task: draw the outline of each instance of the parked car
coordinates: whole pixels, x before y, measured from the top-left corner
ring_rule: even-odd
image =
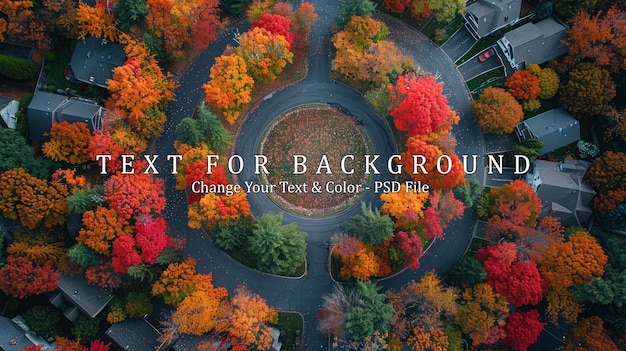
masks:
[[[478,58],[480,62],[484,62],[490,58],[495,55],[495,51],[493,48],[489,48],[479,55]]]

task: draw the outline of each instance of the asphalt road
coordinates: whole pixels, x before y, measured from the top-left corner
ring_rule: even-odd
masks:
[[[304,342],[307,350],[324,349],[328,341],[316,328],[316,314],[321,304],[321,295],[331,291],[333,283],[327,271],[328,250],[324,244],[339,230],[344,220],[358,212],[358,205],[341,213],[323,218],[314,218],[284,213],[284,223],[295,222],[307,233],[307,274],[301,279],[282,278],[258,272],[245,267],[214,247],[203,231],[187,228],[187,203],[183,192],[175,190],[175,180],[170,174],[161,174],[165,181],[167,206],[164,213],[174,236],[187,238],[185,254],[196,258],[198,271],[203,273],[212,272],[214,283],[231,291],[239,284],[244,284],[267,300],[268,304],[282,310],[293,310],[302,313],[305,319]],[[273,118],[291,107],[310,102],[322,102],[338,104],[363,120],[377,154],[388,155],[394,153],[394,146],[388,126],[373,111],[371,106],[358,92],[330,80],[330,33],[336,17],[339,3],[335,0],[312,0],[320,19],[314,26],[310,38],[311,42],[308,75],[304,81],[274,94],[262,102],[245,120],[236,139],[234,150],[246,160],[254,154],[260,134]],[[471,121],[470,98],[461,75],[446,54],[431,42],[396,19],[382,15],[391,30],[390,39],[394,40],[406,54],[412,55],[419,66],[440,77],[451,106],[460,114],[461,122],[452,130],[458,141],[457,154],[484,154],[484,140],[476,125]],[[166,109],[168,119],[163,136],[157,141],[155,153],[162,155],[175,153],[173,143],[176,136],[174,130],[182,118],[192,115],[194,108],[203,96],[202,85],[209,80],[209,71],[215,57],[220,55],[227,44],[234,44],[231,31],[223,35],[198,57],[188,70],[177,77],[176,101],[171,102]],[[422,267],[416,271],[406,271],[381,283],[385,289],[396,289],[412,279],[418,279],[426,269],[444,273],[450,265],[464,253],[469,244],[476,216],[467,210],[463,219],[453,222],[445,232],[445,240],[435,242],[421,260]],[[254,214],[275,213],[281,210],[263,194],[252,194],[249,199]],[[240,182],[254,178],[251,167],[246,167],[239,177]],[[378,194],[371,192],[364,194],[363,200],[379,204]],[[244,31],[246,23],[234,24],[230,29]],[[163,156],[157,162],[159,169],[168,169]],[[391,179],[391,174],[381,174],[379,179]],[[476,174],[478,180],[484,175]]]
[[[459,28],[441,47],[441,48],[450,58],[454,63],[466,54],[478,41],[474,38],[465,25]]]

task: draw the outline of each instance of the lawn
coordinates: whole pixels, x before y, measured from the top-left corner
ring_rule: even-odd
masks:
[[[317,104],[293,110],[278,117],[261,142],[259,153],[267,156],[269,173],[264,180],[268,184],[276,186],[273,198],[290,210],[308,214],[316,214],[332,212],[345,208],[355,203],[363,192],[355,188],[355,191],[343,190],[336,192],[334,188],[326,188],[325,184],[346,184],[358,187],[366,182],[364,155],[368,153],[368,140],[366,134],[362,133],[356,117],[346,115],[335,108],[325,104]],[[307,159],[306,165],[307,169],[304,174],[295,174],[293,155],[304,155]],[[283,191],[281,182],[292,184],[307,184],[307,192],[295,192]],[[354,155],[354,159],[347,159],[345,165],[348,172],[353,168],[353,174],[345,174],[341,168],[341,162],[344,155]],[[321,174],[317,174],[317,168],[321,164],[323,157],[327,157],[329,169],[320,167]],[[322,186],[321,191],[314,193],[313,186],[316,182]]]
[[[302,337],[304,322],[302,317],[299,313],[291,312],[278,312],[278,322],[276,326],[282,331],[284,332],[284,338],[282,339],[283,345],[281,350],[286,351],[291,351],[302,350],[303,344],[301,340],[297,340],[297,333]]]
[[[505,74],[503,68],[498,68],[487,72],[479,76],[474,78],[467,82],[468,88],[472,94],[474,99],[478,96],[486,87],[493,86],[500,86],[504,83],[505,79]]]

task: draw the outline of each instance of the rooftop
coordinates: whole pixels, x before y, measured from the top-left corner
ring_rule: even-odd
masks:
[[[520,134],[520,139],[524,139],[530,136],[540,139],[544,142],[544,146],[540,151],[539,155],[543,155],[547,153],[576,142],[580,139],[580,126],[578,121],[566,111],[562,108],[555,108],[523,121],[517,127],[518,133],[524,134],[523,138]],[[530,131],[530,135],[524,133],[525,129]]]
[[[84,276],[78,275],[72,277],[64,275],[59,275],[59,289],[63,294],[67,302],[72,304],[79,308],[81,312],[90,318],[96,317],[107,305],[113,297],[114,294],[109,290],[89,284]]]
[[[157,339],[162,335],[158,330],[144,319],[142,318],[130,318],[118,323],[113,324],[106,332],[107,337],[115,344],[114,349],[133,351],[153,350],[162,344]]]
[[[70,61],[70,65],[73,77],[80,81],[106,88],[106,81],[112,77],[112,70],[117,67],[123,64],[126,59],[126,55],[122,46],[104,39],[99,39],[91,36],[82,41],[78,41],[75,47]]]

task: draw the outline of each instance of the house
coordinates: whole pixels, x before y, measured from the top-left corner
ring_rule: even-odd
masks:
[[[99,313],[103,311],[108,304],[112,299],[114,295],[110,289],[106,289],[89,284],[86,278],[82,275],[72,276],[60,275],[58,288],[49,295],[49,299],[52,304],[58,308],[62,309],[66,318],[73,322],[77,320],[80,314],[89,318],[95,318]]]
[[[80,98],[69,98],[63,95],[54,94],[43,91],[37,91],[28,107],[29,131],[32,140],[46,141],[50,140],[49,133],[52,127],[53,123],[59,123],[65,121],[71,123],[80,122],[84,122],[90,130],[100,129],[102,125],[103,113],[103,108],[93,101]]]
[[[533,171],[526,174],[526,180],[534,189],[542,202],[543,208],[543,213],[552,215],[560,219],[562,224],[566,226],[576,225],[581,226],[587,224],[591,217],[592,211],[589,205],[595,193],[590,184],[584,177],[587,170],[591,163],[587,161],[566,159],[562,162],[553,162],[541,160],[536,160],[533,165]]]
[[[560,148],[579,141],[580,139],[580,126],[577,120],[562,108],[557,108],[542,113],[538,115],[523,121],[515,127],[515,133],[520,141],[530,138],[534,138],[539,139],[544,142],[544,147],[539,151],[539,156],[546,154]]]
[[[470,32],[478,38],[482,38],[508,25],[512,25],[518,21],[521,8],[522,0],[478,0],[466,6],[466,13],[463,15],[465,19]]]
[[[155,327],[143,318],[130,318],[118,323],[111,325],[104,335],[102,340],[112,343],[111,351],[134,351],[155,350],[162,345],[158,340],[161,334]]]
[[[528,23],[505,34],[498,42],[498,44],[502,50],[510,65],[514,69],[524,69],[531,64],[540,64],[564,54],[569,51],[562,41],[566,37],[567,26],[553,18],[550,17],[537,23]]]
[[[112,70],[117,67],[123,64],[127,57],[123,47],[117,43],[111,42],[105,39],[100,39],[90,36],[81,41],[77,42],[70,61],[70,70],[68,76],[82,82],[106,88],[106,81],[113,76]]]
[[[17,119],[15,115],[19,108],[19,102],[9,97],[0,96],[0,129],[5,128],[16,129]]]
[[[48,351],[55,349],[34,332],[32,332],[22,317],[18,316],[12,319],[7,318],[3,316],[0,316],[0,350],[7,351],[20,351],[29,346],[38,345],[43,345],[42,351]]]

